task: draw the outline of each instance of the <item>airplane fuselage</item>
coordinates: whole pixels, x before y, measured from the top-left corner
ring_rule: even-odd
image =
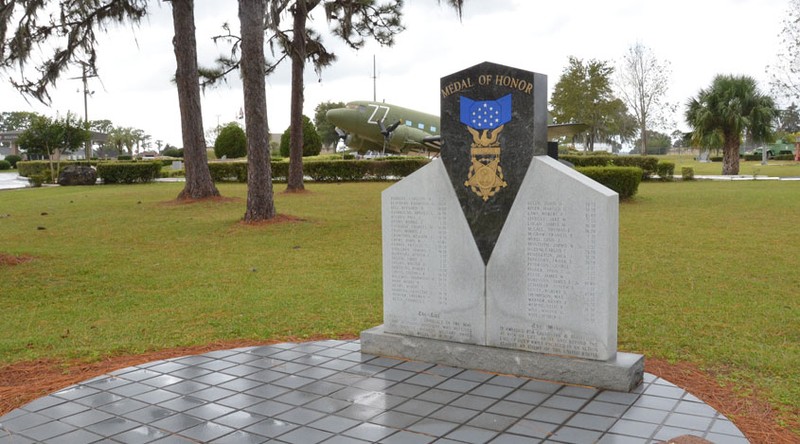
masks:
[[[440,135],[440,120],[438,116],[398,106],[380,102],[362,101],[354,101],[346,104],[345,108],[329,110],[326,115],[327,119],[338,128],[348,133],[346,145],[361,152],[370,150],[400,153],[431,151],[431,147],[424,144],[425,139]]]

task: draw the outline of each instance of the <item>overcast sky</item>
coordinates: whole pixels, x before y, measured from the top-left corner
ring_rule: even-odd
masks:
[[[439,78],[487,60],[547,75],[550,93],[571,56],[608,61],[616,65],[630,46],[638,42],[650,48],[660,60],[669,62],[671,70],[669,100],[680,104],[675,120],[680,129],[687,130],[681,116],[684,102],[701,88],[708,86],[717,73],[755,76],[764,92],[770,91],[765,67],[776,62],[782,20],[788,7],[788,0],[687,0],[657,1],[635,0],[565,0],[544,2],[527,0],[465,0],[463,19],[459,21],[454,11],[434,0],[406,0],[404,11],[405,32],[397,36],[393,48],[370,44],[356,53],[328,35],[325,18],[315,18],[310,25],[323,34],[325,44],[337,54],[339,60],[320,77],[309,68],[305,76],[305,114],[313,118],[313,109],[323,101],[371,100],[373,95],[373,55],[377,60],[377,99],[439,115]],[[170,4],[154,2],[149,16],[138,29],[129,26],[112,29],[101,38],[99,54],[99,79],[90,79],[89,120],[109,119],[117,126],[139,127],[156,139],[181,147],[180,124],[176,89],[170,80],[175,72]],[[21,97],[8,83],[9,72],[2,75],[0,86],[0,111],[34,111],[51,116],[71,111],[83,117],[82,85],[75,70],[58,82],[50,108]],[[209,38],[222,32],[221,25],[227,21],[238,31],[237,0],[196,0],[195,11],[200,65],[209,65],[228,48],[215,45]],[[205,91],[202,101],[205,129],[235,120],[243,102],[241,84],[237,73],[225,85]],[[288,63],[267,79],[268,118],[271,132],[282,132],[288,127],[290,99]]]

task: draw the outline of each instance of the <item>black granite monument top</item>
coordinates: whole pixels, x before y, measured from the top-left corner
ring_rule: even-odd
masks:
[[[484,262],[488,263],[489,259],[533,156],[547,154],[547,125],[546,76],[506,66],[485,62],[441,78],[441,122],[442,146],[440,154]]]

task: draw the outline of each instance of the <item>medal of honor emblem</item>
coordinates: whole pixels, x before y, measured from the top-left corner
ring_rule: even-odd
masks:
[[[500,163],[501,148],[498,138],[503,129],[504,124],[511,120],[511,94],[496,100],[475,101],[465,97],[460,97],[460,120],[467,128],[473,139],[471,146],[471,163],[464,186],[468,187],[485,202],[503,188],[507,186]]]

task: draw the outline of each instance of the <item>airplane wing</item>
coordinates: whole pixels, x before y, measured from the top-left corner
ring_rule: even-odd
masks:
[[[437,152],[441,150],[441,135],[436,135],[434,136],[429,136],[422,139],[422,145],[428,149],[432,151],[437,151]]]
[[[547,140],[552,141],[562,137],[571,137],[589,129],[589,125],[578,123],[573,123],[569,124],[562,124],[548,125]]]
[[[585,124],[560,124],[556,125],[549,125],[548,127],[547,140],[554,140],[564,136],[571,137],[579,133],[587,130],[589,126]],[[422,139],[422,145],[432,151],[441,151],[441,138],[440,134],[435,136],[429,136]]]

